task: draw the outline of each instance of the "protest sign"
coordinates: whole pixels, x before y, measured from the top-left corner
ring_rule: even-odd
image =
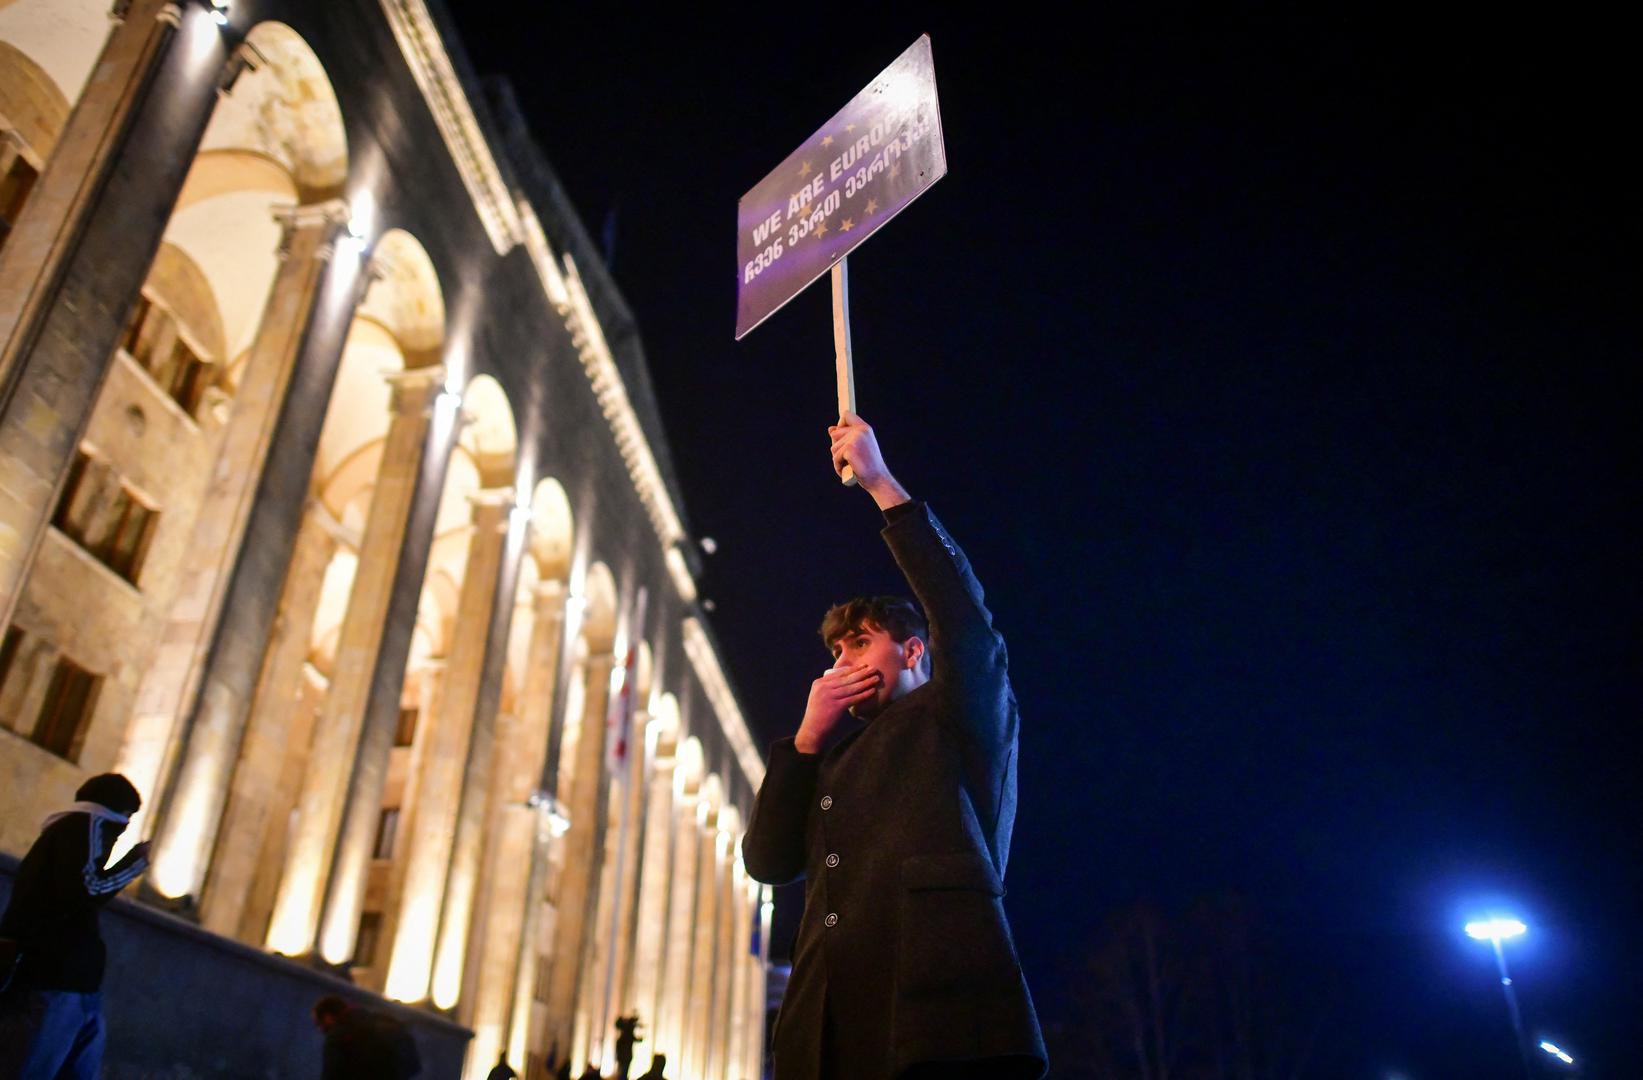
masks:
[[[924,35],[738,202],[737,341],[845,257],[947,172],[929,37]]]

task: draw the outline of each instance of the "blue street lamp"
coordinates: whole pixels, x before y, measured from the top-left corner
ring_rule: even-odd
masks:
[[[1542,1040],[1539,1044],[1540,1049],[1567,1065],[1574,1065],[1574,1059],[1571,1055],[1559,1047],[1548,1041]]]
[[[1501,942],[1523,935],[1527,928],[1523,922],[1514,918],[1497,916],[1466,923],[1465,932],[1474,940],[1490,942],[1497,962],[1497,968],[1513,1026],[1516,1044],[1525,1077],[1533,1079],[1513,982],[1509,974]]]

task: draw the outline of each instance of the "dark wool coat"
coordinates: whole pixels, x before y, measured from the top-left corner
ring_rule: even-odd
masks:
[[[922,502],[891,508],[883,535],[929,620],[932,679],[888,705],[875,718],[821,755],[799,754],[790,738],[775,742],[744,842],[744,862],[752,877],[772,884],[806,878],[806,903],[772,1046],[777,1080],[889,1080],[913,1064],[930,1061],[991,1060],[999,1080],[1036,1080],[1048,1069],[1045,1048],[1003,908],[1004,878],[1016,805],[1018,713],[1007,675],[1006,651],[964,555]]]

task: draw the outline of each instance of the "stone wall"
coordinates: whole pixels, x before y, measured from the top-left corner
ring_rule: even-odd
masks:
[[[332,992],[398,1017],[413,1030],[424,1066],[419,1080],[452,1080],[459,1076],[471,1032],[432,1013],[390,1003],[319,970],[210,934],[193,924],[123,899],[116,899],[103,915],[103,934],[109,950],[104,1007],[110,1035],[102,1075],[109,1080],[312,1080],[320,1074],[322,1038],[308,1015],[314,1000]],[[0,855],[0,904],[9,902],[18,860]]]

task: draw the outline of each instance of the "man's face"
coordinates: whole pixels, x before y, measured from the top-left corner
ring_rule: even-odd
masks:
[[[863,624],[838,638],[831,644],[836,666],[854,669],[865,665],[880,676],[879,686],[873,697],[852,707],[851,714],[859,719],[870,719],[891,702],[917,686],[918,659],[923,656],[923,642],[915,636],[904,642],[896,642],[887,631],[871,624]]]
[[[111,854],[115,845],[126,829],[126,825],[105,818],[99,820],[96,832],[98,850],[94,854],[100,863]]]

